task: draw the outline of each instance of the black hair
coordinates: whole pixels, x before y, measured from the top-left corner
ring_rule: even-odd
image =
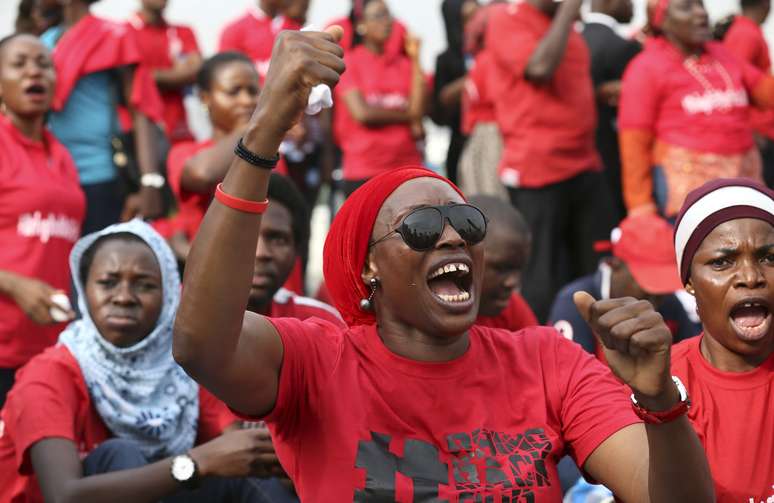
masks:
[[[365,8],[371,0],[353,0],[352,4],[352,8],[349,15],[349,19],[353,30],[352,47],[363,43],[363,37],[357,32],[357,26],[360,22]],[[360,3],[360,13],[356,12],[358,3]]]
[[[760,6],[764,4],[769,3],[770,0],[740,0],[740,5],[742,9],[754,8],[755,7]]]
[[[254,62],[243,53],[235,51],[227,51],[218,53],[205,60],[197,74],[196,83],[199,90],[210,91],[212,86],[215,75],[222,67],[236,62],[245,63],[254,68]]]
[[[729,15],[721,19],[716,22],[713,28],[713,38],[718,41],[723,41],[725,38],[732,25],[736,19],[737,15]]]
[[[146,241],[133,233],[125,232],[119,232],[102,236],[89,246],[83,254],[81,258],[78,273],[81,284],[84,288],[95,256],[98,251],[105,243],[116,240],[127,242],[138,242],[147,245]]]
[[[487,218],[490,224],[509,227],[520,236],[522,236],[526,239],[530,239],[531,235],[531,231],[527,223],[522,215],[512,204],[494,196],[480,194],[472,196],[468,200],[469,203],[479,208]]]
[[[285,207],[291,214],[291,224],[295,247],[303,262],[305,262],[308,254],[308,249],[310,234],[310,211],[306,201],[302,194],[291,179],[277,173],[272,173],[270,177],[267,198],[274,204],[278,203]]]

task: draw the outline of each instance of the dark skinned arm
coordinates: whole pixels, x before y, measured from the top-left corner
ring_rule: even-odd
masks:
[[[158,69],[154,71],[154,80],[159,88],[165,90],[175,90],[195,83],[197,74],[202,64],[202,56],[198,53],[188,53],[171,68],[163,69]]]
[[[238,127],[235,131],[219,140],[210,148],[204,150],[192,157],[185,163],[181,178],[181,187],[190,192],[201,193],[211,193],[217,184],[223,181],[234,158],[234,148],[244,133],[246,127]]]
[[[131,105],[131,99],[134,74],[134,67],[127,67],[122,69],[120,73],[123,86],[124,102],[127,106],[131,115],[134,130],[136,157],[140,174],[158,173],[158,154],[151,120],[141,112]],[[139,191],[138,206],[139,215],[145,218],[157,218],[162,216],[163,204],[161,191],[155,188],[142,186]]]
[[[555,71],[564,56],[570,32],[578,16],[582,0],[564,0],[560,5],[551,23],[549,30],[539,43],[529,59],[525,71],[525,79],[538,84],[546,83],[552,79]]]
[[[181,303],[175,323],[173,352],[176,360],[188,373],[234,409],[253,416],[265,415],[274,407],[283,352],[281,340],[273,326],[266,318],[245,312],[250,289],[261,216],[232,209],[215,200],[204,218],[188,259]],[[341,27],[333,26],[323,33],[286,31],[281,33],[274,47],[271,64],[256,109],[243,138],[246,148],[266,159],[274,156],[283,138],[302,114],[313,86],[320,83],[334,87],[344,69],[343,51],[336,43],[341,37]],[[259,201],[266,199],[270,171],[255,167],[236,157],[223,182],[224,192],[238,198]]]
[[[90,476],[84,476],[76,444],[72,440],[61,438],[47,438],[37,442],[30,447],[30,458],[46,503],[153,503],[180,490],[182,486],[170,476],[172,457],[137,468]],[[231,477],[266,476],[267,465],[273,468],[278,462],[272,446],[263,432],[254,430],[240,430],[226,433],[211,441],[191,449],[189,453],[196,463],[200,477]]]
[[[445,108],[452,108],[457,107],[460,105],[465,85],[466,77],[463,76],[447,84],[441,88],[439,96],[439,103]]]
[[[683,416],[669,423],[657,425],[632,425],[617,432],[602,443],[588,458],[584,467],[589,474],[612,490],[620,500],[629,503],[706,503],[715,501],[713,481],[703,448],[687,417]],[[599,339],[609,366],[619,379],[631,387],[639,403],[649,411],[667,411],[679,402],[679,395],[670,375],[670,351],[672,340],[671,332],[649,302],[628,298],[597,301],[586,292],[578,292],[573,296],[579,311]]]

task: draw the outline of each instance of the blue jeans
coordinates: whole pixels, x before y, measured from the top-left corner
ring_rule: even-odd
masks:
[[[275,479],[241,478],[226,479],[218,478],[203,479],[199,488],[192,491],[182,489],[176,493],[164,499],[162,503],[206,503],[210,502],[237,503],[294,503],[299,501]],[[133,442],[116,438],[104,442],[87,456],[83,462],[84,476],[94,475],[146,466],[149,462]]]

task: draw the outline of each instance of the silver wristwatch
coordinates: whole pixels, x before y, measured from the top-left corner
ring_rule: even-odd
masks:
[[[173,479],[181,484],[185,489],[194,489],[198,487],[198,467],[195,461],[188,454],[184,454],[173,457],[172,461],[171,468],[171,475]]]
[[[162,188],[165,184],[165,178],[161,174],[155,173],[146,173],[141,175],[140,180],[140,185],[144,187],[149,187],[153,188],[158,189]]]

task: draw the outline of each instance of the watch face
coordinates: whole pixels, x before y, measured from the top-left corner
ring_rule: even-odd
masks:
[[[192,459],[187,456],[178,456],[173,459],[171,471],[172,471],[172,476],[177,480],[182,482],[192,479],[195,473],[195,465]]]

